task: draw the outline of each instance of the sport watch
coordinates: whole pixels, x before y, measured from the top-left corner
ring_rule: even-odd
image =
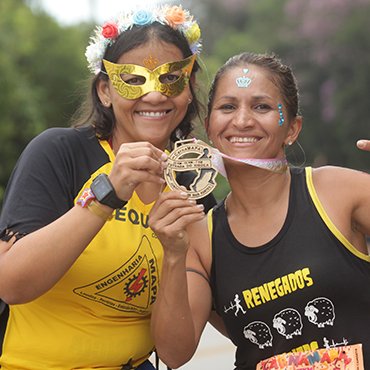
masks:
[[[128,202],[118,198],[114,189],[114,188],[106,174],[99,174],[93,181],[90,188],[95,197],[98,202],[102,204],[110,207],[114,209],[119,209],[123,207]]]

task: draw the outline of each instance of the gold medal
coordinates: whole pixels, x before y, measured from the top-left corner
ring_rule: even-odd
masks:
[[[170,153],[164,175],[166,181],[171,190],[185,191],[189,194],[189,198],[194,199],[198,199],[204,197],[213,191],[217,184],[215,180],[218,172],[213,165],[212,158],[211,148],[203,142],[195,139],[176,141],[174,150]],[[189,186],[186,186],[186,190],[184,189],[184,185],[178,183],[176,177],[176,172],[190,172],[195,175]]]

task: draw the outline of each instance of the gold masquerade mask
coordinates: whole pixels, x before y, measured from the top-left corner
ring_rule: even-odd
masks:
[[[133,64],[116,64],[103,59],[103,62],[112,84],[120,96],[127,99],[136,99],[150,92],[156,91],[170,97],[178,95],[184,90],[189,81],[191,72],[196,58],[195,53],[193,55],[183,60],[163,64],[151,70],[145,67]]]

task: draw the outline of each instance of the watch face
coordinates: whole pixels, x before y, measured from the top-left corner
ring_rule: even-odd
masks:
[[[99,175],[93,182],[91,187],[92,187],[94,194],[98,200],[101,200],[105,198],[112,190],[112,188],[110,184],[105,176],[101,176]]]
[[[114,209],[121,208],[128,202],[124,201],[118,198],[112,185],[109,180],[108,176],[105,174],[99,174],[93,181],[91,185],[91,190],[99,202],[110,207]]]

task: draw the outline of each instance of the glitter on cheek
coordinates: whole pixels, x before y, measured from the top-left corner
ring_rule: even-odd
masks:
[[[284,117],[282,109],[282,104],[279,103],[278,105],[279,119],[279,126],[282,126],[283,125],[285,120]]]

